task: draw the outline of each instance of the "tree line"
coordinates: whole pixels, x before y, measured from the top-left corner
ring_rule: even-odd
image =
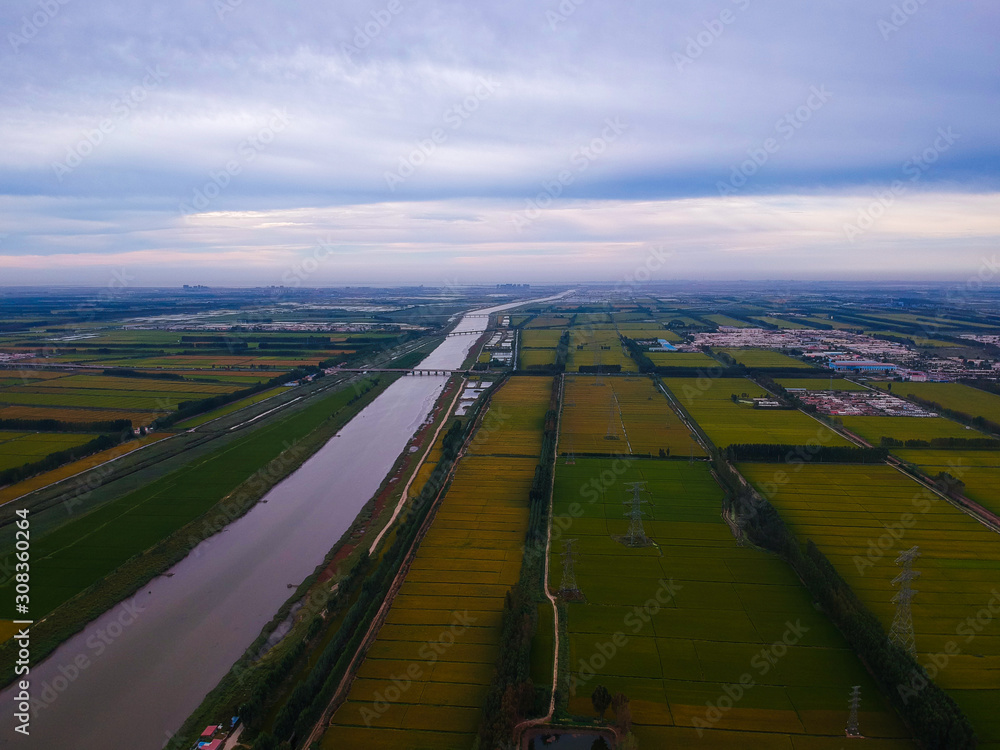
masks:
[[[736,514],[741,527],[753,543],[777,554],[789,563],[826,614],[844,635],[852,648],[868,667],[879,687],[925,747],[935,750],[965,750],[976,746],[974,731],[968,719],[951,697],[932,681],[924,668],[906,651],[890,641],[880,621],[861,601],[811,539],[807,541],[805,551],[773,506],[740,481],[739,475],[720,453],[713,456],[713,465],[727,492],[727,501]]]

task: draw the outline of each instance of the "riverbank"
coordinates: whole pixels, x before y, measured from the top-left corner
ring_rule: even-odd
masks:
[[[32,646],[31,663],[36,664],[48,656],[64,641],[83,629],[87,624],[132,595],[150,581],[183,559],[202,541],[215,531],[245,515],[273,487],[295,471],[335,434],[396,380],[400,376],[381,376],[370,389],[332,415],[317,428],[283,451],[275,458],[206,511],[150,548],[133,557],[108,576],[92,585],[37,622],[32,628]],[[15,643],[9,642],[0,647],[0,684],[6,686],[14,679]]]

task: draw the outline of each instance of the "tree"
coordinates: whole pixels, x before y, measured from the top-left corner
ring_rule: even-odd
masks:
[[[616,724],[622,734],[628,734],[631,729],[631,715],[629,702],[629,698],[623,693],[617,693],[612,699],[612,706],[614,710],[616,719]]]
[[[605,713],[612,701],[612,697],[607,688],[602,685],[597,685],[592,694],[592,703],[595,710],[598,714],[602,721]]]

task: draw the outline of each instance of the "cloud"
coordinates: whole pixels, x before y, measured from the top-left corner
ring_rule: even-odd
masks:
[[[423,203],[426,216],[465,217],[468,205],[483,205],[488,216],[517,210],[568,169],[574,179],[561,187],[557,206],[515,243],[546,242],[576,253],[581,236],[647,242],[632,226],[612,224],[569,206],[615,206],[620,217],[629,203],[651,235],[662,229],[641,211],[646,204],[676,206],[698,198],[712,241],[690,238],[704,248],[715,242],[746,244],[739,231],[722,231],[728,221],[750,226],[763,219],[732,212],[731,204],[709,200],[771,138],[779,145],[736,192],[762,209],[779,212],[781,200],[835,203],[844,194],[861,200],[900,177],[906,163],[933,143],[939,128],[953,128],[962,138],[920,177],[921,205],[936,214],[1000,190],[998,52],[990,34],[1000,23],[1000,8],[993,3],[924,4],[887,36],[880,24],[893,15],[893,3],[723,0],[664,4],[582,3],[566,14],[565,3],[521,0],[501,5],[416,1],[328,3],[306,0],[291,7],[273,0],[178,0],[167,9],[154,3],[66,2],[42,26],[34,23],[38,4],[17,0],[0,8],[0,24],[13,35],[0,45],[0,115],[6,138],[0,157],[0,191],[8,206],[28,205],[34,225],[8,215],[12,230],[0,253],[40,257],[55,253],[113,254],[136,251],[227,252],[244,227],[181,221],[182,214],[261,212],[261,231],[281,243],[298,240],[294,226],[271,226],[289,211],[312,232],[310,212],[330,218],[363,249],[376,234],[419,247],[450,247],[460,232],[498,231],[490,247],[506,236],[503,224],[480,217],[435,221],[386,207]],[[865,239],[904,264],[911,245],[891,244],[903,236],[955,247],[973,240],[959,232],[945,237],[924,222],[898,233],[891,215]],[[589,159],[610,118],[627,128]],[[798,117],[817,86],[831,93],[822,106]],[[814,270],[835,265],[829,251],[814,247]],[[805,237],[826,236],[823,224],[798,229]],[[276,112],[287,118],[286,126],[275,127]]]
[[[646,201],[622,200],[566,200],[538,213],[527,228],[519,229],[512,219],[522,210],[517,201],[504,199],[458,199],[195,214],[153,227],[144,213],[90,224],[68,219],[62,230],[45,236],[45,253],[19,252],[0,256],[4,276],[17,283],[33,283],[55,269],[81,269],[93,283],[119,266],[146,277],[148,284],[199,283],[245,285],[438,284],[457,276],[461,283],[486,283],[495,277],[532,282],[619,280],[641,264],[654,247],[671,253],[671,263],[659,267],[653,279],[934,278],[965,278],[994,252],[1000,232],[1000,194],[913,193],[890,205],[860,237],[850,238],[844,228],[879,200],[873,193],[712,197]],[[21,199],[17,213],[28,227],[34,222],[30,199]],[[10,222],[8,243],[20,242],[22,228]],[[62,212],[76,214],[75,202],[67,200]],[[947,272],[941,272],[941,255],[947,254]],[[47,202],[40,210],[51,214],[55,209]]]

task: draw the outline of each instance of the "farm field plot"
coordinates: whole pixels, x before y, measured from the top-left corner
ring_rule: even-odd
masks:
[[[679,312],[674,313],[661,313],[656,317],[662,324],[667,325],[674,321],[678,321],[686,326],[700,328],[704,328],[708,325],[701,320]]]
[[[690,432],[671,408],[666,398],[648,376],[602,378],[603,385],[596,385],[594,378],[587,376],[566,376],[563,403],[561,453],[631,454],[658,455],[661,449],[675,455],[687,456],[693,448],[696,456],[704,456],[703,448],[693,442]],[[613,440],[606,438],[610,431],[614,436]]]
[[[914,586],[918,591],[911,606],[920,664],[929,664],[932,656],[953,652],[955,645],[961,650],[935,678],[964,709],[980,737],[980,747],[1000,747],[1000,718],[995,709],[1000,699],[1000,618],[994,614],[973,628],[968,625],[992,603],[995,613],[1000,601],[997,592],[1000,575],[1000,537],[898,471],[886,466],[804,466],[800,471],[788,473],[786,482],[770,489],[769,499],[802,542],[812,538],[866,605],[879,617],[888,632],[894,613],[892,580],[900,571],[894,561],[899,552],[918,544],[922,554],[913,567],[922,573]],[[745,464],[739,468],[758,488],[772,482],[779,465]],[[898,542],[888,528],[903,529]]]
[[[782,318],[767,316],[754,316],[751,320],[765,323],[781,329],[806,329],[810,327],[806,324]]]
[[[751,368],[780,368],[815,369],[810,365],[802,361],[773,350],[749,348],[724,348],[717,350],[730,355],[739,363]]]
[[[913,748],[900,721],[886,705],[866,671],[837,630],[817,609],[791,569],[773,555],[738,545],[719,513],[723,495],[707,464],[648,460],[579,459],[572,465],[557,464],[553,527],[564,538],[576,538],[575,579],[586,601],[567,603],[570,685],[570,713],[592,717],[590,696],[597,683],[628,696],[639,747],[734,747],[779,748],[837,747],[845,729],[845,697],[853,685],[861,685],[865,699],[860,722],[872,748]],[[624,483],[633,481],[647,482],[645,531],[657,546],[629,548],[615,540],[627,531],[622,502],[631,496]],[[550,588],[561,588],[561,543],[556,541],[550,563]],[[725,692],[744,677],[753,681],[734,699]]]
[[[751,323],[722,314],[713,314],[703,316],[705,320],[710,321],[722,326],[739,327],[755,327]]]
[[[342,354],[351,354],[354,350],[328,351],[301,357],[261,356],[184,355],[130,359],[123,359],[102,361],[103,365],[133,368],[148,368],[168,370],[194,368],[212,369],[247,368],[253,367],[262,370],[287,370],[304,364],[315,365],[324,360]]]
[[[509,379],[492,398],[489,408],[467,452],[480,455],[489,454],[531,456],[537,457],[540,453],[545,419],[552,391],[552,377],[514,376]]]
[[[701,368],[717,368],[722,366],[715,359],[702,352],[646,352],[646,356],[658,367]]]
[[[847,441],[819,422],[796,410],[778,410],[756,409],[747,404],[733,402],[730,396],[746,393],[750,396],[765,396],[766,391],[750,380],[741,378],[665,378],[664,382],[717,447],[723,448],[731,444],[746,443],[762,443],[804,445],[812,441],[819,441],[824,445],[850,445]]]
[[[520,362],[520,367],[525,369],[533,367],[552,365],[556,362],[556,354],[554,349],[522,349],[519,354]]]
[[[134,427],[145,426],[154,421],[161,412],[145,411],[134,411],[117,409],[73,408],[15,405],[17,406],[0,406],[0,419],[23,419],[34,420],[51,419],[74,423],[86,423],[126,419],[131,421]]]
[[[805,389],[809,391],[826,391],[830,390],[841,391],[863,391],[868,390],[865,386],[843,378],[833,378],[832,383],[830,378],[780,378],[775,381],[786,389]]]
[[[464,457],[377,638],[366,655],[345,703],[340,707],[322,741],[322,748],[367,747],[406,750],[416,748],[468,750],[478,729],[483,701],[494,671],[504,596],[519,577],[524,537],[528,522],[528,496],[538,458]],[[411,682],[404,691],[397,686],[404,675]]]
[[[284,450],[286,446],[310,433],[353,398],[353,389],[348,388],[317,399],[311,408],[290,414],[252,432],[176,471],[98,507],[43,536],[32,539],[33,612],[43,615],[118,567],[124,561],[149,548],[171,532],[202,514]],[[0,609],[1,617],[12,604],[8,583],[0,588],[0,602],[11,602]]]
[[[827,325],[837,330],[845,330],[858,329],[862,327],[857,324],[847,323],[822,317],[813,316],[802,318],[802,321],[807,323],[814,324]]]
[[[130,393],[155,392],[171,393],[178,392],[187,395],[201,394],[214,395],[231,392],[236,389],[226,383],[197,382],[150,378],[133,378],[78,374],[56,379],[51,379],[28,387],[33,388],[33,392],[59,392],[81,390],[85,392],[98,391],[126,391]],[[260,381],[265,380],[265,376],[257,375],[256,379]]]
[[[977,431],[942,417],[849,416],[842,416],[841,419],[845,428],[874,445],[879,445],[883,436],[901,440],[930,440],[934,438],[981,438],[986,436]]]
[[[280,386],[275,388],[269,389],[211,411],[176,424],[176,429],[189,429],[234,412],[246,407],[260,402],[292,389]]]
[[[539,330],[524,330],[521,334],[521,348],[556,348],[563,331],[559,330],[537,329]]]
[[[915,464],[928,475],[934,476],[941,472],[946,472],[966,483],[962,494],[995,513],[1000,514],[1000,451],[945,450],[937,451],[929,449],[900,450],[895,448],[892,453],[902,460]]]
[[[948,409],[959,411],[974,417],[982,417],[990,421],[1000,423],[1000,396],[958,383],[906,383],[893,383],[893,391],[896,396],[905,397],[913,393],[919,398],[935,402]],[[882,382],[873,384],[884,390],[887,384]]]
[[[592,326],[571,328],[570,332],[569,355],[566,368],[568,372],[579,371],[581,366],[608,365],[619,365],[622,372],[637,372],[637,366],[624,349],[619,334],[611,324],[604,327]]]
[[[542,328],[548,328],[555,327],[564,328],[569,326],[572,316],[568,315],[544,315],[543,313],[523,326],[527,329]]]
[[[170,412],[183,402],[202,399],[235,391],[240,387],[230,383],[206,383],[147,378],[129,378],[82,374],[76,374],[24,384],[0,387],[0,407],[11,406],[149,412],[133,424],[146,425],[161,414]],[[102,421],[112,418],[108,416],[98,416],[91,421]],[[5,418],[1,410],[0,418]]]
[[[669,342],[678,342],[682,340],[681,336],[674,332],[666,329],[661,325],[655,324],[642,324],[641,328],[633,324],[626,324],[620,325],[619,330],[620,334],[629,338],[636,340],[653,339],[663,339]]]
[[[168,433],[157,433],[126,442],[107,450],[96,453],[79,460],[67,464],[0,489],[0,505],[56,482],[61,481],[106,462],[124,455],[152,443],[170,437]]]
[[[52,453],[85,444],[96,438],[96,434],[0,432],[0,471],[21,466],[39,460]]]

